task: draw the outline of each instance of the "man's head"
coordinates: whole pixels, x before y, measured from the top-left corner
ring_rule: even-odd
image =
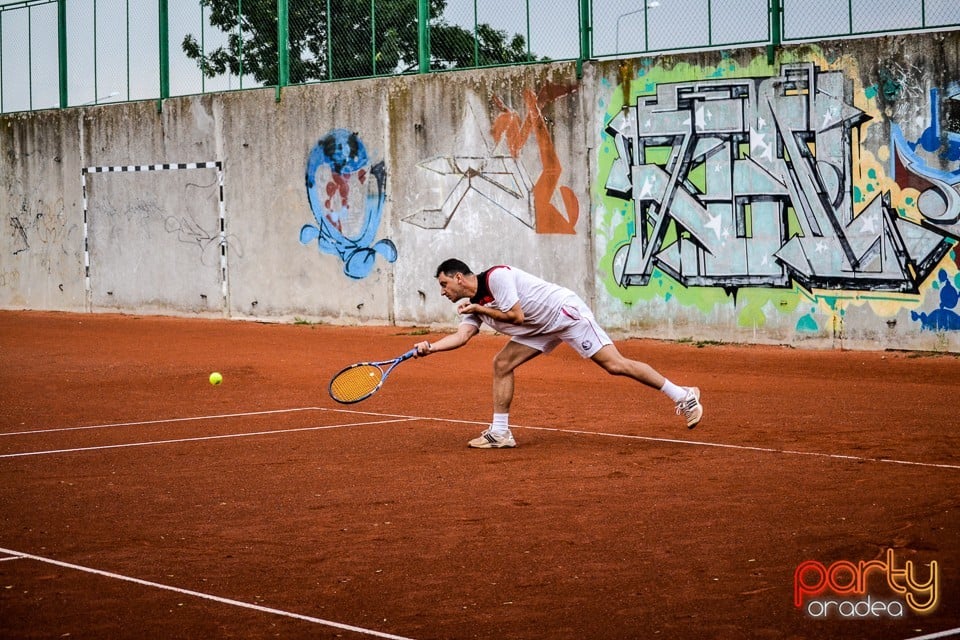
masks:
[[[472,275],[472,272],[469,266],[459,259],[454,258],[450,258],[443,261],[437,268],[435,277],[438,277],[442,274],[452,277],[459,273],[466,275]]]
[[[453,302],[473,296],[477,290],[477,280],[468,265],[458,259],[452,258],[443,261],[437,268],[436,276],[441,288],[441,294]]]

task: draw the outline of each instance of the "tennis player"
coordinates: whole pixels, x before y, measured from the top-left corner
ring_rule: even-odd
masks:
[[[573,291],[546,281],[513,266],[499,265],[475,275],[461,259],[447,259],[439,265],[435,274],[443,296],[455,303],[467,299],[456,307],[462,317],[457,331],[434,342],[425,341],[415,344],[418,356],[457,349],[478,334],[482,323],[511,338],[493,360],[493,423],[480,436],[467,444],[474,448],[509,448],[517,446],[509,427],[509,412],[514,394],[514,369],[539,355],[550,352],[563,341],[583,357],[591,359],[610,374],[629,377],[668,396],[675,404],[676,411],[692,430],[701,420],[703,412],[698,387],[681,387],[671,382],[647,364],[624,357],[596,321],[591,310]]]

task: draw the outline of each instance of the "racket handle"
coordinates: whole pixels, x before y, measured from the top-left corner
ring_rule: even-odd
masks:
[[[417,349],[413,348],[399,357],[397,361],[398,363],[413,357],[417,356]]]

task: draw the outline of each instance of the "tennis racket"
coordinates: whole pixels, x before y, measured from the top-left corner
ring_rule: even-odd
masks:
[[[391,360],[375,362],[362,362],[351,365],[343,369],[332,378],[329,385],[329,393],[332,398],[339,403],[348,404],[359,402],[375,394],[381,387],[388,376],[397,365],[417,354],[416,347],[400,356]]]

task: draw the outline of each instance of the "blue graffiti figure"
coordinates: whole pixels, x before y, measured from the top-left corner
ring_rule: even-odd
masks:
[[[957,288],[952,284],[946,271],[942,269],[938,275],[939,282],[940,300],[939,308],[928,314],[921,312],[911,312],[912,320],[921,322],[922,330],[939,331],[955,331],[960,330],[960,316],[954,310],[960,301],[960,295]]]
[[[960,161],[960,134],[948,131],[946,132],[946,149],[943,148],[941,126],[940,102],[939,89],[935,87],[930,90],[930,124],[913,146],[914,151],[918,145],[926,151],[933,153],[938,152],[942,159],[952,162]],[[955,99],[957,96],[949,96],[949,99]],[[959,170],[953,174],[960,174]]]
[[[317,224],[305,224],[300,231],[300,242],[305,245],[316,240],[321,251],[339,256],[344,264],[344,273],[355,280],[367,277],[372,271],[377,254],[392,264],[398,256],[395,244],[389,238],[373,242],[382,217],[385,200],[386,170],[382,161],[370,167],[366,149],[359,136],[344,129],[334,129],[321,138],[311,151],[306,168],[306,186],[309,203]],[[376,180],[375,191],[368,185],[363,199],[364,217],[358,235],[352,236],[344,231],[344,225],[350,221],[350,187],[354,177],[362,185],[366,185],[368,172]],[[330,174],[322,187],[323,193],[319,192],[317,175],[321,170]]]

